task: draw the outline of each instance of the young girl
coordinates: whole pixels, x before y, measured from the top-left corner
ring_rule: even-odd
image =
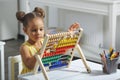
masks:
[[[34,56],[38,51],[39,53],[40,48],[41,48],[44,36],[44,20],[45,14],[44,10],[38,7],[36,7],[33,12],[32,12],[25,14],[25,12],[20,11],[16,13],[16,16],[18,20],[22,23],[23,23],[23,30],[28,36],[28,40],[23,43],[20,48],[20,51],[23,63],[23,69],[21,73],[22,74],[29,72],[31,72],[33,69],[35,65],[36,61],[35,57]],[[72,31],[79,27],[79,24],[77,23],[73,23],[75,24],[72,24],[68,30],[68,31]]]

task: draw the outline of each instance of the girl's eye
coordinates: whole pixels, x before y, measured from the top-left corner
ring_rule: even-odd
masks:
[[[43,31],[43,29],[40,29],[40,31]]]
[[[38,30],[34,29],[33,28],[32,32],[36,32]]]

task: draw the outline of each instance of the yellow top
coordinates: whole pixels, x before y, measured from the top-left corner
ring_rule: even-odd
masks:
[[[29,48],[30,54],[32,56],[33,56],[38,52],[35,47],[28,42],[27,41],[22,44],[25,45]],[[22,66],[23,68],[21,74],[25,74],[26,73],[34,71],[33,70],[32,68],[32,70],[26,67],[24,63],[22,61]],[[43,44],[43,39],[41,41]]]

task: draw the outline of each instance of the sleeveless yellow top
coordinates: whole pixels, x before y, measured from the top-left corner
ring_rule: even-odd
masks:
[[[27,41],[25,42],[21,45],[26,45],[29,49],[31,57],[32,56],[33,56],[38,52],[35,47],[28,42]],[[25,74],[26,73],[34,71],[33,70],[32,68],[32,70],[26,67],[24,63],[22,61],[22,66],[23,68],[21,72],[21,74]],[[41,43],[43,43],[43,39],[42,38]]]

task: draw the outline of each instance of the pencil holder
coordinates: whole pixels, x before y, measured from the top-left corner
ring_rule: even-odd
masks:
[[[118,59],[120,58],[115,58],[112,60],[111,60],[108,58],[107,57],[105,63],[103,60],[102,62],[103,68],[103,72],[108,74],[113,73],[115,73],[117,71],[118,63]]]

